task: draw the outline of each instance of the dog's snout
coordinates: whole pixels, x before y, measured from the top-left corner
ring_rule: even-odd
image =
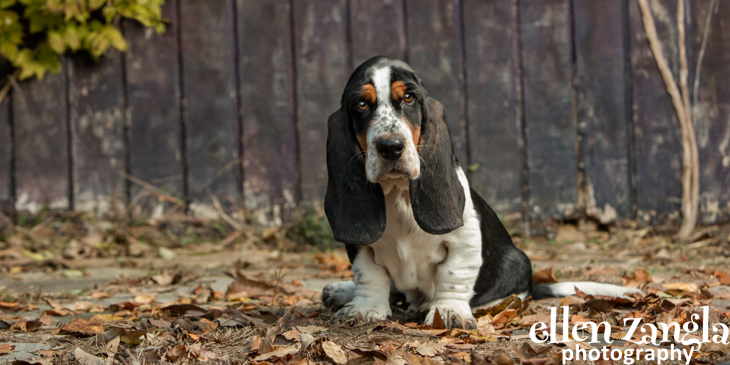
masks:
[[[394,138],[390,139],[381,139],[376,143],[376,147],[378,152],[385,160],[392,161],[397,159],[401,157],[405,148],[405,142],[403,138]]]

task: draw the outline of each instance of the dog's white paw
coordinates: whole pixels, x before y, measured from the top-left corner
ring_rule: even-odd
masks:
[[[322,296],[322,303],[327,307],[336,310],[342,307],[354,299],[355,285],[354,281],[340,281],[328,285],[323,289]]]
[[[454,328],[473,329],[477,328],[477,322],[472,313],[471,308],[468,302],[461,300],[450,299],[446,300],[440,300],[435,302],[430,305],[430,309],[423,324],[432,325],[434,320],[435,315],[437,308],[444,327],[449,329]]]
[[[334,315],[339,321],[345,321],[351,318],[366,322],[381,321],[387,319],[392,314],[389,303],[387,300],[383,302],[377,301],[367,298],[355,297],[353,301],[347,304]]]

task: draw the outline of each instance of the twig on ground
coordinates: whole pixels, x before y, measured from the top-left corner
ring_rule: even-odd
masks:
[[[120,175],[131,182],[136,184],[144,188],[159,199],[167,201],[173,203],[177,203],[181,201],[181,199],[176,198],[172,196],[159,192],[161,189],[140,179],[126,173],[127,172],[120,171]]]
[[[228,215],[224,211],[220,202],[214,194],[210,194],[214,206],[219,216],[227,223],[236,230],[241,230],[243,229],[242,225],[237,222]]]

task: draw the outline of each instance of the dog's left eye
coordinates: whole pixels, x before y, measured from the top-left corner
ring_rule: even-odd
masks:
[[[410,93],[406,93],[406,95],[405,93],[402,100],[406,103],[410,103],[413,102],[414,98],[414,95]]]

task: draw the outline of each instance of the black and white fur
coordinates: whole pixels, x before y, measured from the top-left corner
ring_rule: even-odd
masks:
[[[492,209],[470,186],[453,152],[453,146],[441,104],[429,97],[420,80],[405,62],[377,56],[359,66],[350,78],[342,96],[341,109],[331,115],[328,122],[327,158],[329,181],[325,201],[325,209],[336,239],[345,243],[354,274],[354,280],[330,284],[323,291],[323,301],[328,307],[341,308],[336,314],[339,319],[355,318],[368,321],[381,320],[391,315],[390,301],[391,287],[404,294],[412,311],[427,311],[425,323],[432,324],[437,308],[446,327],[476,328],[473,309],[490,305],[512,294],[539,298],[574,294],[575,286],[585,293],[620,296],[636,290],[619,286],[589,282],[577,282],[546,285],[532,283],[532,270],[529,258],[513,244],[510,236]],[[385,159],[377,144],[384,139],[404,141],[400,158]],[[405,96],[398,100],[393,88],[395,82],[405,86]],[[362,94],[371,85],[378,96],[375,102]]]

